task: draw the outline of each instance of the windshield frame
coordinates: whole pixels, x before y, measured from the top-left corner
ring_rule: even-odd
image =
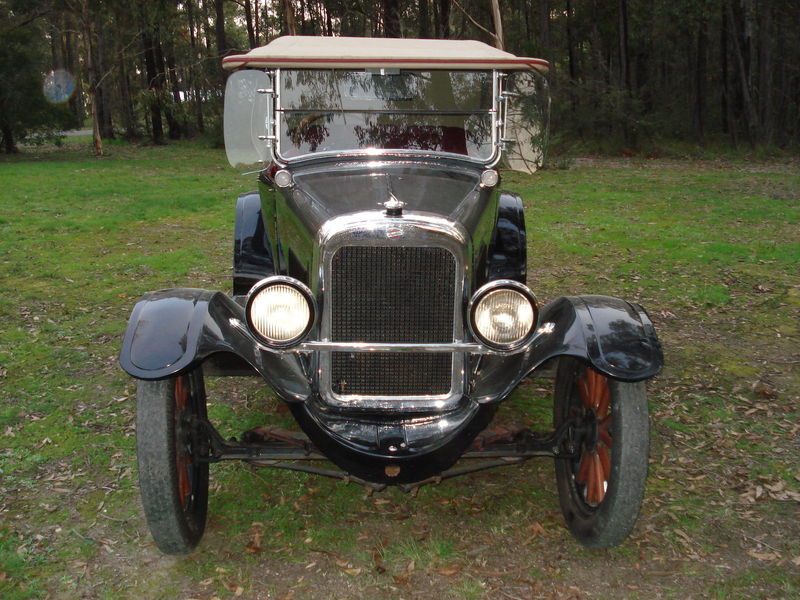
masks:
[[[341,149],[306,153],[287,157],[281,153],[281,121],[284,110],[281,103],[281,68],[266,71],[274,82],[271,90],[273,97],[273,108],[267,124],[268,133],[267,137],[274,162],[282,166],[322,157],[372,157],[395,156],[449,158],[471,162],[479,165],[492,166],[498,163],[501,157],[503,128],[502,109],[502,79],[505,73],[495,69],[491,71],[491,107],[488,111],[490,122],[490,154],[484,157],[436,150],[366,148]],[[453,69],[441,69],[447,71]]]

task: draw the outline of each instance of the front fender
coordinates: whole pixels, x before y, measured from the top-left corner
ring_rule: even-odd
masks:
[[[147,293],[134,307],[122,344],[119,361],[122,368],[133,377],[150,380],[161,379],[190,370],[215,353],[231,353],[246,361],[260,374],[279,396],[288,401],[305,401],[311,393],[309,382],[298,354],[271,352],[260,348],[243,325],[245,320],[243,308],[223,293],[200,289],[178,288]]]
[[[518,385],[521,380],[549,359],[563,355],[573,356],[587,361],[598,371],[616,379],[633,382],[651,378],[663,368],[663,356],[660,344],[650,319],[640,306],[615,297],[592,295],[557,298],[542,308],[536,335],[527,351],[514,355],[483,355],[475,374],[472,398],[479,402],[501,401]]]

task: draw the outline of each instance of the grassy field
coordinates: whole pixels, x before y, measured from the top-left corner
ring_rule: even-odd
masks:
[[[800,308],[800,170],[798,162],[578,161],[569,169],[545,170],[533,177],[507,174],[503,184],[523,193],[528,213],[529,284],[544,301],[562,294],[603,293],[635,300],[646,306],[662,338],[668,366],[649,386],[653,441],[650,475],[643,513],[632,537],[616,550],[597,552],[579,548],[562,525],[551,462],[542,460],[423,487],[415,497],[393,490],[371,495],[357,486],[309,476],[232,464],[213,466],[209,529],[198,550],[188,557],[163,557],[152,544],[139,507],[134,446],[134,385],[115,362],[121,337],[133,302],[145,291],[176,286],[229,290],[234,198],[255,184],[228,169],[222,152],[191,144],[141,148],[111,144],[106,159],[90,158],[83,139],[59,149],[47,148],[0,160],[0,596],[4,598],[264,598],[288,600],[336,598],[583,598],[800,598],[800,395],[798,327]],[[291,424],[284,409],[258,381],[212,381],[209,408],[226,436],[260,424]],[[497,417],[502,424],[534,425],[547,419],[551,381],[532,379],[519,388]]]

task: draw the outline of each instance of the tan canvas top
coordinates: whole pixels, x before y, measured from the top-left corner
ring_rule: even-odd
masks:
[[[262,47],[256,48],[245,54],[227,56],[223,61],[223,68],[230,70],[245,67],[268,68],[362,68],[449,69],[467,70],[478,69],[531,70],[544,74],[549,70],[549,63],[542,59],[516,56],[478,41],[429,39],[283,36]]]

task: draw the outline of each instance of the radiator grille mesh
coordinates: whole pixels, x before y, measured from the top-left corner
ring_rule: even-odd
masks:
[[[453,313],[455,289],[455,259],[447,249],[432,247],[391,247],[347,246],[338,250],[333,257],[331,271],[332,341],[350,342],[421,343],[448,343],[453,341]],[[334,392],[344,395],[392,396],[441,395],[450,392],[453,356],[449,353],[399,353],[395,352],[359,353],[334,352],[332,358],[332,387]]]

